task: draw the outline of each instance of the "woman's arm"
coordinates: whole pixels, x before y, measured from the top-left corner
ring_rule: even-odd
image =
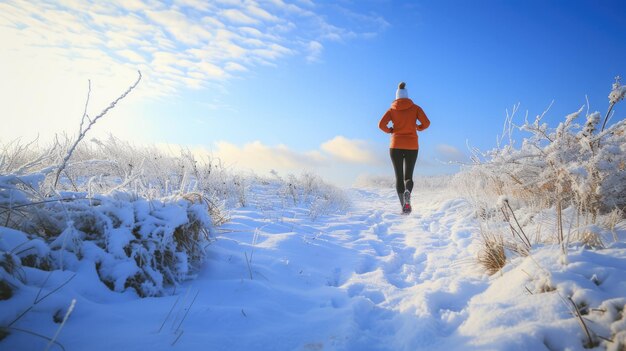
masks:
[[[379,129],[386,133],[392,133],[393,129],[394,128],[390,128],[386,125],[391,121],[391,114],[389,110],[383,115],[379,123]]]
[[[419,120],[420,124],[416,126],[417,131],[422,131],[426,129],[430,126],[430,121],[422,109],[418,105],[417,114],[417,119]]]

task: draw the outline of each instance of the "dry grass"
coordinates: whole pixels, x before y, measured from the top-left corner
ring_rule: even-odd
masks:
[[[10,299],[13,295],[13,291],[11,287],[6,281],[2,280],[0,280],[0,300],[6,300]]]
[[[23,282],[26,281],[20,260],[12,254],[8,252],[4,252],[0,257],[0,268],[4,269],[8,274],[18,279]]]
[[[583,231],[577,235],[576,241],[580,242],[584,245],[591,248],[600,249],[605,248],[605,246],[600,235],[592,231]]]
[[[616,208],[612,211],[605,217],[603,225],[610,230],[613,236],[613,240],[616,242],[619,240],[615,229],[618,224],[619,223],[626,218],[626,214],[622,209]]]
[[[209,234],[208,231],[200,220],[194,217],[193,212],[188,212],[189,222],[176,228],[173,233],[173,237],[176,243],[177,250],[188,253],[191,262],[200,262],[204,256],[205,251],[201,244],[205,240],[200,236],[203,235],[206,242],[210,242]],[[175,266],[174,257],[170,257],[170,262],[167,262],[167,266]]]
[[[482,248],[478,255],[477,261],[489,275],[493,275],[502,269],[506,263],[505,244],[503,240],[503,236],[498,234],[491,234],[482,232]]]
[[[570,296],[566,299],[571,303],[574,314],[576,316],[581,328],[585,333],[586,337],[587,337],[583,343],[583,346],[590,349],[599,346],[599,341],[597,337],[593,331],[588,327],[583,316],[585,311],[587,307],[586,304],[582,303],[580,308],[573,300]]]
[[[217,227],[218,227],[228,222],[230,219],[227,215],[225,210],[220,206],[206,196],[201,193],[197,192],[190,192],[180,196],[184,199],[188,201],[193,204],[205,204],[208,209],[208,212],[212,220],[212,224]]]

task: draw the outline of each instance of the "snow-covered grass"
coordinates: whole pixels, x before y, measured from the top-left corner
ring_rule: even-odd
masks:
[[[596,278],[609,268],[600,263],[584,262],[584,273],[579,272],[575,261],[585,261],[582,257],[602,257],[602,261],[612,266],[614,262],[603,258],[623,255],[624,234],[622,228],[626,227],[626,120],[622,119],[607,127],[601,121],[599,112],[587,113],[581,125],[576,123],[584,107],[565,117],[565,121],[553,128],[542,122],[543,115],[537,116],[532,124],[527,118],[519,127],[513,123],[517,105],[506,119],[503,135],[509,142],[485,154],[474,153],[476,164],[467,167],[455,177],[454,184],[465,197],[471,200],[480,223],[481,250],[477,257],[478,261],[490,275],[523,265],[525,278],[539,283],[543,287],[526,290],[530,295],[554,291],[564,305],[571,307],[585,335],[581,338],[585,347],[603,346],[613,350],[625,348],[622,315],[625,291],[617,289],[618,293],[583,298],[589,291],[589,283],[580,283],[578,273],[598,286],[602,284]],[[604,120],[608,120],[615,104],[623,98],[625,90],[617,79],[609,96],[609,108]],[[570,343],[543,341],[547,349],[566,349]],[[518,131],[527,134],[518,148],[514,139]],[[475,321],[479,328],[486,329],[486,323]],[[624,286],[624,278],[615,282],[619,286]],[[511,279],[505,279],[503,285],[511,284]],[[513,292],[505,298],[511,299]],[[538,328],[539,335],[545,333]]]
[[[236,174],[225,169],[218,161],[210,159],[199,161],[187,150],[181,149],[178,155],[163,152],[154,147],[137,146],[111,137],[106,140],[77,145],[68,138],[56,140],[51,146],[41,147],[34,142],[24,145],[16,141],[0,145],[0,300],[10,300],[12,308],[2,315],[2,334],[14,329],[18,322],[43,299],[35,298],[34,304],[14,296],[39,287],[38,297],[51,277],[72,272],[90,282],[96,281],[112,291],[132,296],[161,296],[174,293],[179,285],[194,276],[204,262],[212,237],[230,218],[230,210],[251,205],[277,211],[287,208],[303,208],[306,216],[312,219],[346,208],[350,205],[343,192],[309,173],[283,179],[276,175],[265,177]],[[277,193],[272,203],[257,201],[258,188]],[[73,147],[72,155],[65,164],[67,149]],[[52,280],[63,286],[73,275],[65,281]],[[63,168],[57,183],[57,170]],[[56,305],[55,316],[62,307]],[[35,277],[44,277],[43,282]]]
[[[621,120],[601,130],[599,112],[587,112],[582,124],[577,124],[584,107],[565,117],[565,121],[553,128],[542,122],[543,114],[530,123],[527,117],[522,125],[516,127],[513,121],[516,110],[506,120],[504,133],[509,143],[484,154],[475,153],[476,165],[469,167],[458,175],[455,181],[460,191],[473,200],[484,223],[486,232],[511,232],[511,239],[504,242],[522,252],[527,251],[531,243],[558,243],[564,250],[569,243],[578,242],[600,247],[617,240],[614,234],[614,227],[624,216],[626,209],[626,120]],[[609,95],[611,111],[623,89],[617,81]],[[514,138],[516,129],[525,134],[521,145],[517,147]],[[500,226],[503,218],[506,223],[505,227]]]

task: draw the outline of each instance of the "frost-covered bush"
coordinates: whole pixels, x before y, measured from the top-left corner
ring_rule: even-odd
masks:
[[[154,199],[176,195],[181,196],[188,193],[200,193],[210,205],[211,215],[216,223],[223,222],[226,217],[225,206],[233,206],[241,202],[241,192],[237,187],[237,177],[224,169],[219,161],[211,159],[199,160],[188,150],[181,148],[177,153],[173,150],[166,152],[153,146],[136,146],[111,136],[104,140],[92,139],[90,143],[84,143],[77,146],[71,158],[61,174],[58,184],[54,186],[54,172],[65,155],[65,151],[73,142],[67,138],[57,138],[51,146],[40,146],[33,143],[23,146],[16,142],[0,146],[0,175],[14,175],[22,179],[33,174],[43,175],[35,196],[40,198],[68,191],[84,193],[86,197],[118,191],[130,192],[139,197]],[[33,189],[27,189],[31,194]]]
[[[476,180],[494,195],[511,195],[529,202],[545,202],[549,206],[561,200],[565,206],[576,206],[582,213],[594,215],[608,212],[617,207],[622,209],[626,207],[626,125],[623,120],[611,126],[602,133],[595,133],[599,119],[599,112],[586,116],[584,125],[575,124],[583,109],[571,114],[556,128],[552,129],[541,123],[540,116],[532,123],[524,123],[519,129],[532,133],[530,137],[526,138],[518,150],[510,145],[487,153],[486,161],[467,171],[473,173]]]
[[[0,159],[0,228],[15,230],[19,239],[16,247],[3,243],[4,251],[13,252],[23,265],[46,270],[65,269],[76,270],[81,261],[93,262],[101,280],[114,291],[122,291],[132,287],[140,296],[151,296],[163,294],[166,287],[188,278],[202,261],[207,243],[209,230],[227,220],[226,205],[241,197],[228,188],[231,178],[219,164],[197,162],[188,150],[181,150],[179,156],[171,156],[153,147],[138,147],[111,137],[105,141],[93,140],[90,144],[78,144],[55,186],[55,172],[72,142],[68,139],[58,138],[50,147],[39,147],[34,143],[23,146],[16,142],[3,145]]]
[[[601,114],[597,112],[583,114],[584,107],[573,112],[554,128],[542,122],[543,114],[532,121],[525,120],[521,126],[514,126],[511,115],[507,117],[504,134],[509,136],[509,143],[483,154],[474,154],[475,165],[466,167],[455,179],[455,184],[476,203],[477,215],[482,221],[486,232],[507,236],[506,247],[520,253],[528,252],[533,242],[558,242],[564,251],[569,242],[576,241],[593,246],[602,246],[612,228],[603,227],[604,218],[619,215],[622,220],[626,204],[626,121],[622,119],[607,127],[601,124]],[[609,110],[603,121],[608,120],[615,103],[622,99],[626,89],[616,81],[609,96]],[[514,144],[513,135],[516,129],[526,135],[520,145]]]
[[[34,192],[45,177],[41,174],[24,177],[8,176],[0,177],[0,218],[4,227],[0,247],[16,256],[22,265],[48,270],[61,269],[77,270],[80,260],[92,261],[102,281],[114,291],[123,291],[128,288],[134,288],[140,296],[161,295],[165,286],[177,283],[189,277],[193,267],[201,262],[204,254],[204,247],[208,242],[208,232],[212,224],[207,205],[200,198],[173,196],[156,200],[149,200],[127,192],[115,191],[107,195],[95,195],[88,198],[85,193],[63,192],[59,198],[39,201],[31,198],[25,188]]]
[[[289,191],[289,195],[293,196],[294,201],[308,208],[310,217],[314,219],[320,216],[339,211],[343,211],[349,207],[349,201],[342,190],[325,182],[318,176],[312,173],[304,172],[298,177],[290,175],[288,181],[283,184],[283,192]]]
[[[255,198],[250,199],[250,205],[256,206],[271,211],[287,208],[299,208],[305,211],[310,218],[315,219],[320,216],[343,211],[349,208],[350,202],[344,191],[332,185],[327,183],[321,177],[309,172],[304,172],[299,175],[289,174],[284,178],[272,171],[272,177],[252,177],[249,181],[254,190]],[[255,197],[265,192],[269,192],[280,195],[267,197],[268,196]],[[274,203],[267,203],[273,199]]]

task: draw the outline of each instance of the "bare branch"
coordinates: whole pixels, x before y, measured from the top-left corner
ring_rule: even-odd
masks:
[[[124,93],[115,100],[98,115],[93,119],[89,119],[86,113],[86,110],[89,99],[91,88],[89,88],[89,92],[85,106],[85,111],[82,118],[80,127],[79,134],[76,140],[71,146],[62,162],[57,171],[55,176],[54,187],[56,188],[61,172],[64,170],[68,162],[77,146],[87,133],[99,119],[106,115],[108,111],[115,107],[117,103],[123,99],[137,86],[140,81],[142,77],[141,73],[142,72],[138,71],[138,77],[134,84],[129,87]],[[85,120],[89,120],[89,122],[83,130],[83,127]]]

